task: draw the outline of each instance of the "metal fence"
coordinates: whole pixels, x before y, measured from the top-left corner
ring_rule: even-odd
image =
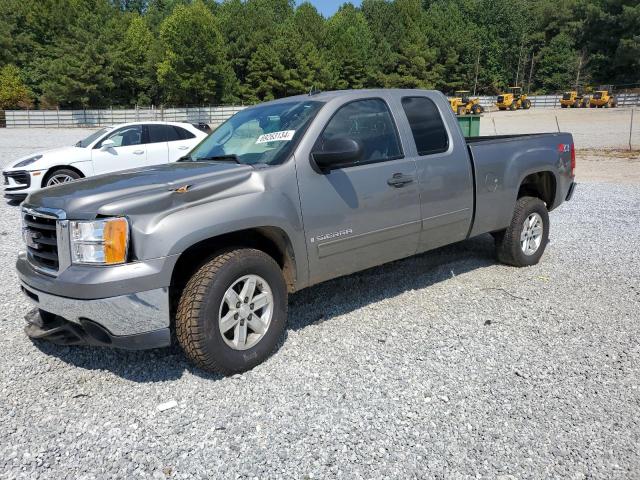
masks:
[[[560,100],[562,95],[535,95],[527,97],[530,99],[533,108],[560,108]],[[640,106],[640,94],[636,93],[623,93],[615,95],[618,107]],[[480,103],[484,108],[495,107],[496,96],[479,96]]]
[[[7,128],[32,128],[44,127],[48,128],[71,127],[81,127],[88,128],[112,125],[123,123],[141,121],[167,121],[186,122],[195,124],[206,123],[213,127],[221,123],[232,115],[245,108],[245,106],[213,106],[209,107],[169,108],[105,109],[65,110],[8,110],[4,112],[4,120]]]
[[[0,111],[0,125],[9,128],[38,128],[81,127],[90,128],[137,121],[172,121],[194,123],[205,123],[213,127],[218,125],[231,116],[247,106],[209,106],[207,107],[172,108],[101,109],[71,110],[14,110]],[[547,95],[545,96],[529,96],[533,108],[559,108],[561,95]],[[618,107],[640,106],[640,94],[636,93],[616,94]],[[480,102],[485,108],[495,107],[496,96],[479,96]],[[4,122],[1,121],[4,113]]]

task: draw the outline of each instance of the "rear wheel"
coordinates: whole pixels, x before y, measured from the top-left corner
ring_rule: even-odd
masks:
[[[77,171],[62,168],[49,173],[47,175],[43,181],[43,186],[46,187],[55,186],[61,184],[68,183],[81,178],[81,175],[76,172]]]
[[[272,258],[263,252],[252,249],[237,249],[220,253],[198,270],[188,282],[180,298],[176,316],[176,336],[187,357],[202,369],[229,374],[246,371],[261,363],[274,352],[285,328],[287,313],[287,290],[280,267]]]
[[[476,104],[472,107],[472,113],[478,115],[478,114],[482,114],[484,111],[483,107],[481,105],[477,104]]]
[[[530,109],[531,105],[531,101],[527,99],[522,102],[522,108],[526,110]]]
[[[547,245],[549,232],[549,218],[546,206],[540,199],[533,197],[522,197],[517,201],[511,223],[506,230],[493,234],[495,240],[498,260],[503,263],[519,267],[530,266],[538,263]]]

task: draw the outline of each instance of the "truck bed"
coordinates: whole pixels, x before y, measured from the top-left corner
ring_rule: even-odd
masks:
[[[573,180],[571,176],[571,153],[563,146],[570,146],[573,142],[570,133],[548,133],[484,136],[466,139],[474,174],[474,185],[476,192],[475,214],[470,236],[501,230],[508,225],[513,214],[513,206],[517,197],[518,187],[527,176],[545,170],[553,172],[556,193],[553,203],[547,207],[551,210],[563,201],[567,194]]]

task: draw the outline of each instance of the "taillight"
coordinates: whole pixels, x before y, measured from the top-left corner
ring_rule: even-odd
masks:
[[[571,176],[574,177],[575,175],[576,161],[576,157],[575,146],[572,142],[570,149],[571,153]]]

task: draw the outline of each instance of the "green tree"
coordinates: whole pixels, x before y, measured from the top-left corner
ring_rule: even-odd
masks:
[[[152,33],[144,18],[136,14],[132,14],[126,29],[114,42],[115,47],[112,51],[112,61],[113,71],[118,73],[114,76],[114,86],[113,95],[118,103],[128,105],[138,104],[147,105],[158,99],[158,95],[155,78],[155,67],[156,59],[159,54],[158,46]]]
[[[81,2],[70,0],[62,0],[66,3],[64,16],[54,7],[44,13],[53,13],[53,24],[58,32],[55,36],[48,37],[44,24],[35,26],[36,35],[45,39],[45,44],[36,50],[37,61],[32,63],[29,73],[37,83],[41,102],[47,105],[59,105],[65,107],[105,106],[111,103],[111,96],[114,84],[113,79],[114,74],[110,60],[111,45],[109,39],[111,32],[110,27],[118,23],[117,17],[122,14],[117,8],[102,0],[88,0]],[[73,11],[73,16],[69,17],[68,11]],[[42,2],[48,4],[52,2]]]
[[[31,93],[22,80],[19,68],[14,65],[8,64],[0,69],[0,110],[16,108],[28,108],[33,106]]]
[[[602,83],[635,83],[640,81],[640,60],[638,54],[640,50],[640,3],[636,0],[595,0],[581,2],[577,8],[577,15],[584,19],[578,40],[580,44],[584,46],[589,55],[589,65],[595,79]]]
[[[234,83],[233,73],[226,61],[222,38],[217,20],[207,6],[200,0],[196,0],[192,5],[177,5],[169,16],[163,22],[159,31],[163,49],[163,58],[157,69],[158,79],[166,101],[172,104],[184,104],[219,103],[231,97]]]
[[[354,88],[362,88],[369,85],[372,77],[373,37],[365,18],[362,12],[356,9],[350,4],[344,4],[333,17],[329,19],[325,47],[328,51],[329,59],[335,80],[334,87],[339,89]]]
[[[551,92],[556,92],[567,89],[574,86],[578,67],[578,52],[575,51],[572,40],[567,33],[560,33],[553,38],[540,52],[537,70],[537,75],[540,79],[539,83],[544,91]]]

